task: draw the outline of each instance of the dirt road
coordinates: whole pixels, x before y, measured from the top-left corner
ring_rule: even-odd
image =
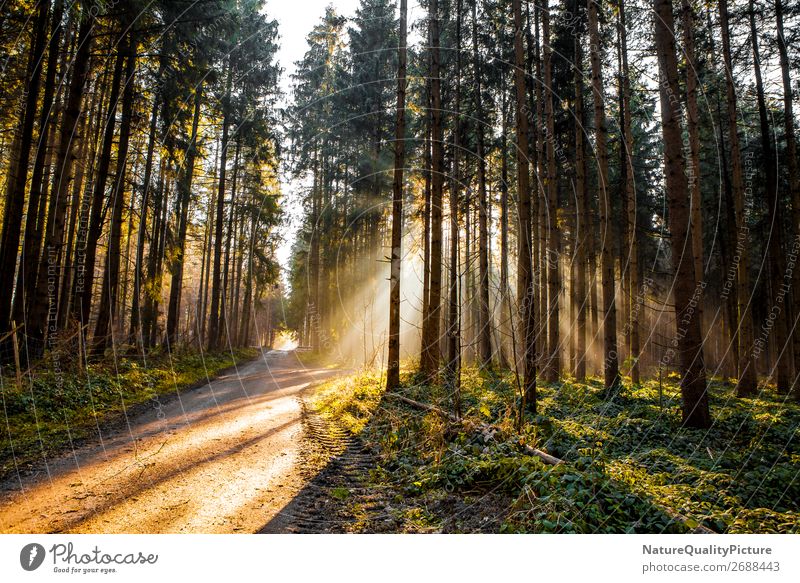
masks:
[[[128,426],[49,464],[47,470],[6,485],[0,496],[0,532],[156,533],[207,533],[258,532],[304,484],[298,465],[302,434],[300,393],[314,382],[336,375],[336,370],[303,368],[292,353],[273,351],[206,385],[186,393],[162,406],[157,403],[149,410],[129,420]]]

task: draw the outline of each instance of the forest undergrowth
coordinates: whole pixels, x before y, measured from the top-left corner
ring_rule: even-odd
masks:
[[[568,379],[540,386],[539,416],[528,416],[521,432],[516,429],[517,394],[513,374],[464,368],[462,378],[463,423],[456,423],[435,411],[423,411],[383,392],[382,378],[370,370],[324,384],[310,401],[319,414],[346,428],[374,450],[379,465],[366,476],[367,489],[384,492],[395,532],[676,533],[703,530],[725,533],[800,532],[797,501],[800,495],[796,472],[800,458],[796,435],[800,422],[800,407],[769,387],[755,398],[736,399],[728,382],[716,378],[708,385],[715,422],[708,431],[681,427],[679,381],[675,375],[633,387],[627,383],[615,396],[607,397],[598,378],[583,384]],[[412,374],[405,374],[399,395],[451,411],[451,401],[442,386],[418,384]],[[535,447],[565,461],[551,466],[528,452]],[[382,526],[365,519],[356,529],[369,532],[380,531]],[[339,496],[359,515],[359,497]]]

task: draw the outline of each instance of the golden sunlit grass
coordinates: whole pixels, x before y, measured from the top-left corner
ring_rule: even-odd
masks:
[[[324,418],[330,420],[335,420],[351,433],[356,434],[360,433],[376,410],[382,395],[382,385],[379,373],[373,372],[363,372],[356,375],[348,376],[330,381],[320,386],[309,400],[311,407]]]

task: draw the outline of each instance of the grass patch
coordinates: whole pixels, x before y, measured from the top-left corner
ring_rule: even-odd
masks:
[[[389,397],[382,397],[380,378],[372,373],[361,373],[322,385],[313,402],[321,414],[339,420],[377,451],[378,467],[369,474],[370,487],[394,493],[398,530],[412,532],[512,532],[641,533],[684,532],[700,524],[722,533],[800,532],[800,449],[795,436],[800,423],[800,406],[779,396],[765,393],[754,399],[736,399],[729,384],[711,382],[710,395],[714,426],[708,431],[681,428],[677,379],[628,387],[612,398],[604,398],[599,380],[577,383],[570,380],[540,386],[539,416],[527,418],[523,432],[514,430],[513,417],[517,396],[511,374],[492,374],[465,367],[462,378],[462,404],[466,423],[455,427],[435,413],[419,411]],[[412,375],[405,375],[402,395],[450,410],[451,403],[443,387],[417,384]],[[567,461],[554,467],[524,453],[521,444],[533,445]],[[689,517],[686,522],[676,521],[663,509],[667,508]]]
[[[352,376],[342,377],[326,382],[316,389],[313,394],[308,400],[309,405],[326,420],[335,422],[354,435],[361,433],[377,407],[382,395],[381,378],[376,372],[363,372]]]
[[[192,352],[151,355],[145,364],[136,359],[118,358],[114,361],[100,361],[78,371],[65,371],[59,376],[49,369],[35,372],[29,384],[19,388],[7,376],[3,378],[1,402],[4,414],[4,426],[0,435],[0,479],[4,479],[20,471],[28,470],[35,464],[66,451],[78,442],[97,435],[97,428],[120,418],[123,412],[165,396],[179,393],[217,375],[221,370],[256,357],[257,349],[236,349],[232,356],[230,352],[207,353],[202,355]]]

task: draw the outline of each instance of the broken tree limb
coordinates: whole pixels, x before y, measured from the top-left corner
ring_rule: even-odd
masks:
[[[418,409],[436,413],[454,422],[463,422],[454,415],[436,406],[413,400],[393,392],[386,391],[385,395],[396,399]]]
[[[566,462],[541,450],[532,447],[526,444],[523,449],[524,449],[525,453],[529,455],[538,457],[548,464],[553,465],[558,465],[566,463]]]

